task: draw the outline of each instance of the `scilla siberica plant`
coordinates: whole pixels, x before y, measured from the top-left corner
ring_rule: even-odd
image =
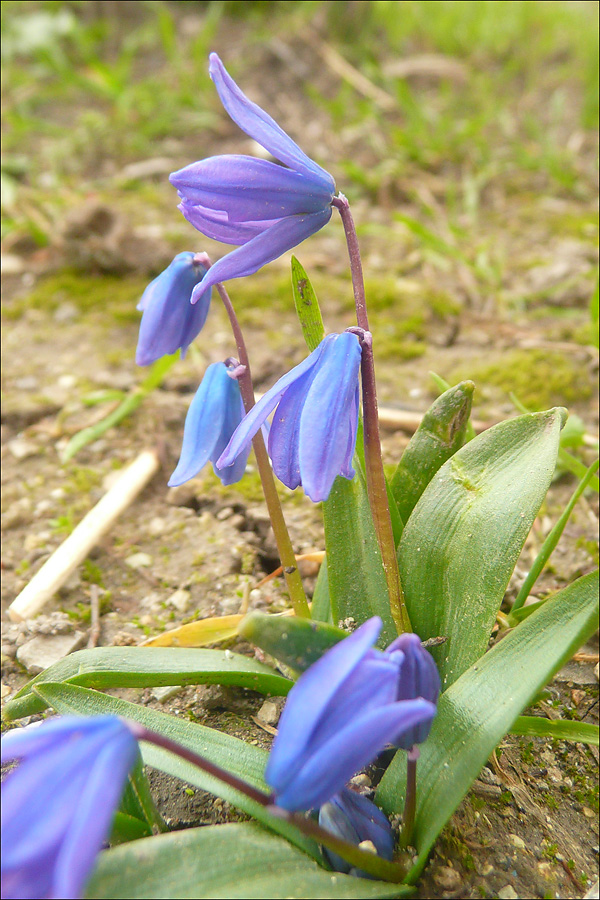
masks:
[[[240,128],[272,154],[278,163],[236,155],[212,157],[186,166],[171,176],[184,217],[203,235],[238,247],[213,265],[205,253],[180,253],[144,292],[137,362],[143,365],[188,347],[206,324],[213,286],[229,315],[237,356],[209,364],[186,417],[181,457],[169,483],[174,486],[194,477],[209,460],[225,485],[241,479],[252,442],[294,615],[283,618],[253,611],[234,630],[281,663],[281,670],[227,650],[185,651],[176,643],[202,631],[202,621],[177,630],[170,649],[123,647],[81,651],[45,671],[7,703],[5,717],[15,719],[52,707],[60,713],[106,713],[114,718],[67,719],[8,735],[6,757],[22,761],[7,782],[6,824],[7,870],[2,892],[6,898],[80,896],[103,842],[124,844],[100,853],[89,896],[143,896],[170,896],[174,879],[186,877],[185,896],[239,896],[239,878],[271,896],[289,896],[288,864],[293,867],[296,891],[306,897],[356,896],[355,875],[398,883],[368,896],[404,896],[419,877],[435,840],[506,732],[544,734],[543,719],[520,715],[558,668],[595,629],[598,573],[586,574],[550,598],[524,609],[524,604],[579,495],[593,480],[597,463],[589,469],[499,627],[510,632],[488,649],[507,584],[554,473],[564,410],[525,414],[475,436],[469,421],[473,385],[468,381],[446,389],[426,414],[389,480],[384,472],[379,438],[373,336],[370,331],[358,241],[348,202],[328,174],[237,86],[214,53],[209,70],[225,109]],[[340,214],[348,248],[357,320],[341,333],[325,334],[315,293],[304,268],[293,258],[291,284],[310,355],[276,382],[255,405],[249,355],[225,281],[250,275],[328,224],[335,208]],[[237,738],[87,689],[88,673],[95,687],[222,682],[288,696],[270,754]],[[256,819],[266,830],[244,823],[144,837],[166,829],[152,803],[141,766],[134,764],[137,739],[145,762],[218,795]],[[291,490],[301,487],[313,502],[322,502],[326,554],[309,607],[273,475]],[[564,722],[564,732],[579,740],[598,740],[576,722]],[[373,764],[362,784],[381,781],[365,795],[352,777]],[[20,810],[38,794],[44,799],[29,817]],[[273,413],[267,447],[261,430]]]

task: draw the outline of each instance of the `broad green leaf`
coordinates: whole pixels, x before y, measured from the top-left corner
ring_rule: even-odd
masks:
[[[538,716],[519,716],[510,729],[511,734],[580,742],[600,746],[600,733],[598,725],[571,720],[553,720]]]
[[[292,685],[290,681],[257,661],[228,651],[200,649],[195,650],[133,647],[107,647],[79,651],[50,666],[21,689],[5,707],[4,716],[9,721],[42,711],[46,706],[34,689],[46,682],[65,682],[95,688],[151,687],[172,685],[211,684],[235,685],[264,693],[286,695]]]
[[[146,822],[129,814],[118,811],[114,816],[110,838],[110,844],[115,845],[133,841],[146,837],[150,837],[152,833],[150,828]]]
[[[348,636],[346,632],[327,623],[295,617],[284,618],[253,611],[246,616],[239,628],[240,635],[295,670],[302,672],[319,659],[324,653],[341,640]]]
[[[254,900],[294,898],[301,900],[313,898],[355,898],[361,900],[372,898],[396,898],[409,896],[414,889],[404,885],[393,885],[326,871],[313,860],[280,838],[267,833],[254,823],[232,823],[191,829],[136,842],[102,853],[86,893],[88,900],[152,899],[195,900],[199,898],[226,898],[230,900]]]
[[[440,468],[422,495],[405,527],[398,551],[399,564],[408,612],[415,631],[423,639],[445,635],[447,642],[433,651],[445,689],[485,652],[493,625],[511,575],[530,529],[543,501],[554,471],[564,410],[556,409],[547,412],[525,415],[496,425],[466,444]]]
[[[357,474],[351,481],[341,477],[336,478],[328,499],[322,504],[328,565],[329,590],[333,623],[349,619],[358,626],[374,615],[379,615],[384,622],[380,642],[385,646],[397,637],[397,631],[391,615],[388,591],[368,500],[364,475],[357,453],[353,462]]]
[[[296,257],[292,256],[291,262],[293,294],[297,312],[302,328],[305,341],[311,353],[320,344],[324,337],[325,331],[318,301],[308,275]]]
[[[579,579],[558,593],[499,642],[470,668],[442,694],[429,738],[422,746],[417,771],[417,808],[414,839],[418,852],[418,859],[407,880],[414,882],[422,870],[436,838],[465,795],[493,750],[540,690],[596,629],[598,610],[598,573],[594,572]],[[377,801],[389,815],[402,812],[405,787],[406,755],[400,750],[381,781]]]
[[[391,488],[402,521],[406,524],[413,509],[426,487],[440,467],[464,444],[467,424],[470,416],[474,386],[473,382],[465,381],[446,391],[438,397],[423,417],[422,421],[405,450],[391,481]]]
[[[45,683],[36,688],[45,703],[63,715],[117,715],[141,723],[149,729],[160,733],[198,753],[262,791],[269,791],[262,777],[268,754],[265,750],[217,730],[187,721],[117,698],[71,684],[53,684]],[[142,740],[140,746],[143,762],[225,800],[285,837],[315,858],[320,859],[320,853],[315,843],[303,835],[292,825],[272,815],[261,805],[244,794],[170,752]]]
[[[433,371],[430,371],[429,373],[436,387],[441,394],[451,389],[452,386],[444,379]],[[465,426],[465,435],[464,442],[466,443],[475,438],[477,433],[472,423],[469,418]]]
[[[566,526],[574,507],[597,470],[600,462],[596,460],[589,468],[571,498],[557,522],[548,534],[527,576],[524,581],[514,602],[509,619],[510,624],[514,624],[512,614],[517,612],[523,605],[527,599],[534,585],[556,546]]]

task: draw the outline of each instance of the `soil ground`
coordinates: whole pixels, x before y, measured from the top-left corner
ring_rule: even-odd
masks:
[[[206,249],[216,258],[223,248],[198,236],[179,216],[165,174],[196,158],[224,152],[259,152],[226,118],[203,82],[199,93],[207,115],[174,135],[149,136],[142,152],[110,130],[113,106],[100,91],[95,103],[106,119],[93,154],[84,94],[41,96],[35,106],[36,122],[20,141],[15,136],[19,96],[8,103],[8,151],[26,156],[5,236],[2,452],[3,515],[2,602],[3,611],[126,465],[145,448],[158,448],[163,468],[37,619],[13,626],[4,616],[2,702],[31,677],[16,658],[17,649],[36,635],[89,633],[91,595],[100,597],[100,645],[134,644],[186,621],[238,612],[248,583],[251,608],[281,611],[288,603],[279,579],[256,590],[256,583],[277,566],[277,555],[254,467],[240,484],[225,489],[208,469],[179,489],[165,487],[179,454],[184,415],[206,365],[233,353],[225,315],[214,300],[206,328],[196,343],[133,414],[61,464],[61,454],[72,434],[99,421],[143,377],[133,364],[139,316],[134,307],[144,287],[180,250]],[[564,76],[564,48],[546,52],[538,78],[524,83],[505,99],[505,143],[498,147],[491,118],[486,166],[475,153],[445,158],[431,132],[418,130],[409,101],[390,73],[399,61],[390,50],[368,51],[367,88],[341,74],[335,53],[345,54],[358,72],[362,64],[323,4],[289,36],[284,13],[271,26],[238,16],[234,4],[213,28],[213,43],[244,87],[330,171],[350,199],[360,235],[375,342],[381,405],[422,413],[435,396],[430,369],[452,382],[467,377],[476,381],[475,418],[490,424],[516,413],[510,392],[531,409],[563,404],[582,419],[587,436],[597,436],[598,415],[593,396],[598,363],[588,308],[597,266],[594,169],[597,151],[591,130],[582,123],[582,87]],[[418,897],[581,897],[598,876],[597,749],[585,745],[508,736],[444,831],[418,889]],[[290,296],[289,254],[255,276],[228,285],[246,332],[257,390],[264,390],[305,354]],[[268,746],[271,736],[254,722],[264,698],[249,691],[201,687],[160,695],[148,690],[120,694]],[[352,300],[341,223],[336,222],[294,251],[312,278],[330,331],[352,325]],[[453,108],[444,98],[476,80],[475,66],[500,67],[502,53],[444,55],[445,75],[433,63],[416,65],[431,47],[417,36],[405,55],[414,65],[408,80],[414,99],[445,129]],[[541,598],[597,565],[598,496],[584,495],[535,591]],[[598,722],[598,684],[590,661],[570,664],[549,686],[550,696],[531,712]],[[228,820],[236,814],[223,803],[155,773],[153,782],[164,813],[175,827]],[[574,476],[559,470],[506,593],[507,610],[532,560],[575,486]],[[300,492],[280,491],[296,553],[323,548],[319,511]],[[213,4],[158,4],[171,15],[177,38],[188,43],[206,28]],[[31,59],[15,59],[9,71],[15,91],[32,91]],[[559,179],[552,160],[538,161],[544,128],[566,155]],[[382,434],[386,464],[394,465],[410,434],[390,429]],[[132,29],[150,27],[135,4],[116,4]],[[153,57],[142,49],[136,58],[138,87],[150,75]],[[421,155],[388,137],[403,131],[426,146]],[[302,570],[308,594],[312,592],[318,565],[308,561]],[[400,98],[398,110],[386,108],[374,85]],[[515,128],[524,160],[536,157],[536,165],[515,164]],[[118,42],[107,52],[115,71],[125,44]],[[573,450],[588,465],[594,452],[584,443]],[[159,59],[167,75],[175,65],[163,46]],[[353,3],[347,28],[360,27],[358,6]],[[13,25],[24,10],[12,3]]]

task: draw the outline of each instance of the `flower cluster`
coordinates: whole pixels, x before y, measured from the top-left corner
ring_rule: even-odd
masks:
[[[265,779],[274,791],[275,803],[290,811],[320,807],[338,793],[355,773],[372,762],[387,743],[399,744],[407,734],[412,738],[416,726],[428,727],[435,714],[435,702],[419,694],[406,697],[402,687],[404,651],[396,649],[383,653],[372,649],[382,627],[381,619],[373,616],[351,635],[333,647],[303,674],[289,693],[265,772]]]

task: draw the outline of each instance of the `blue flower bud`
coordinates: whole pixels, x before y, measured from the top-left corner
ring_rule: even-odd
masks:
[[[357,845],[369,840],[373,845],[378,855],[387,860],[392,860],[395,840],[391,826],[386,816],[372,801],[346,787],[319,809],[319,823],[324,829],[347,842]],[[331,850],[324,846],[323,851],[325,856],[335,870],[363,877],[372,877],[354,868]]]
[[[250,441],[248,440],[233,463],[227,466],[217,465],[217,461],[243,417],[244,411],[238,381],[230,376],[227,365],[221,361],[209,366],[188,410],[185,422],[181,456],[178,464],[169,481],[169,486],[177,486],[194,477],[210,459],[213,464],[213,469],[225,486],[238,482],[243,477],[250,448]]]
[[[165,355],[170,355],[180,349],[183,358],[189,345],[200,332],[207,318],[212,292],[208,289],[198,296],[195,305],[191,303],[192,293],[204,276],[207,270],[192,252],[184,252],[177,255],[166,269],[146,287],[137,308],[143,311],[136,354],[137,365],[148,365]]]

